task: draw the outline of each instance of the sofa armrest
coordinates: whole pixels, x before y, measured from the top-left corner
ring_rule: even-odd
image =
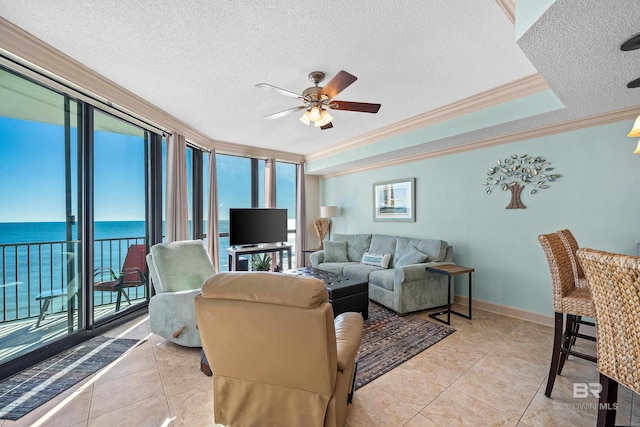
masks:
[[[426,270],[426,267],[447,264],[451,264],[451,262],[426,262],[428,263],[413,264],[394,268],[394,283],[397,285],[403,283],[419,280],[423,280],[431,275],[437,274]]]
[[[454,263],[453,258],[453,247],[450,245],[448,245],[447,248],[444,260],[442,260],[446,263],[450,263],[448,264]]]
[[[362,339],[364,322],[362,317],[359,313],[349,312],[341,314],[334,319],[336,338],[338,370],[343,371],[347,367],[354,362],[356,355],[361,343]]]
[[[312,265],[312,267],[317,268],[320,264],[324,262],[324,250],[322,250],[311,253],[310,258]]]

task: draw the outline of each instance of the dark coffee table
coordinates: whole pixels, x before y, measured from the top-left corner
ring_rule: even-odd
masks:
[[[284,273],[317,278],[323,281],[327,288],[329,295],[329,300],[332,305],[335,316],[345,312],[360,312],[365,320],[368,318],[368,304],[369,300],[368,293],[368,280],[356,279],[322,270],[311,267],[303,267],[284,272]]]

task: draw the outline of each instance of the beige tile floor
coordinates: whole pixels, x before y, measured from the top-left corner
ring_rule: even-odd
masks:
[[[597,398],[573,398],[573,382],[598,382],[598,374],[593,363],[573,358],[569,358],[562,376],[557,378],[551,400],[544,395],[552,341],[552,328],[476,309],[472,322],[453,315],[452,324],[457,332],[369,384],[356,391],[353,404],[349,405],[347,426],[396,426],[419,427],[447,426],[516,426],[520,427],[549,426],[595,426]],[[147,318],[140,318],[107,333],[108,336],[123,336],[146,340],[119,360],[17,421],[0,421],[0,427],[27,426],[213,426],[212,381],[198,370],[200,350],[180,347],[150,333]],[[621,387],[617,424],[640,426],[640,397]],[[595,346],[590,343],[581,346],[581,350],[595,353]]]

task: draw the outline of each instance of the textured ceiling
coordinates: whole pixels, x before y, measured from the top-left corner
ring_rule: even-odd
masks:
[[[574,115],[587,116],[640,105],[640,89],[631,90],[625,86],[628,82],[640,76],[640,50],[626,52],[620,51],[620,45],[631,36],[640,32],[640,0],[617,0],[613,1],[591,0],[561,0],[555,2],[539,20],[517,42],[560,99]]]
[[[315,153],[539,71],[567,109],[482,128],[475,132],[449,137],[420,146],[388,152],[377,158],[386,160],[542,126],[637,105],[640,93],[625,88],[626,82],[640,76],[640,51],[623,53],[618,48],[622,41],[640,30],[640,1],[559,0],[516,42],[512,23],[495,0],[443,0],[395,2],[366,2],[362,0],[275,1],[195,0],[187,2],[175,0],[105,0],[98,2],[62,0],[54,1],[0,1],[0,15],[70,56],[216,140],[303,154]],[[334,128],[323,131],[301,124],[296,113],[276,120],[264,120],[262,116],[297,106],[297,100],[254,87],[263,82],[299,93],[311,84],[306,77],[313,70],[325,71],[328,80],[343,68],[359,78],[338,96],[340,100],[382,103],[379,114],[332,111]],[[335,172],[376,162],[375,158],[340,164],[317,173]]]

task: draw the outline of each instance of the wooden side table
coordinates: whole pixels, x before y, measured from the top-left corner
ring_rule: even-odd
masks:
[[[446,275],[448,280],[448,294],[446,310],[429,314],[429,317],[444,323],[450,326],[450,317],[452,313],[468,319],[472,319],[472,273],[476,270],[472,268],[450,264],[444,264],[446,265],[430,266],[425,269],[429,271],[441,274]],[[468,315],[451,310],[451,295],[452,277],[460,274],[468,274],[468,288],[469,300]],[[436,316],[447,314],[447,320],[445,321]]]

